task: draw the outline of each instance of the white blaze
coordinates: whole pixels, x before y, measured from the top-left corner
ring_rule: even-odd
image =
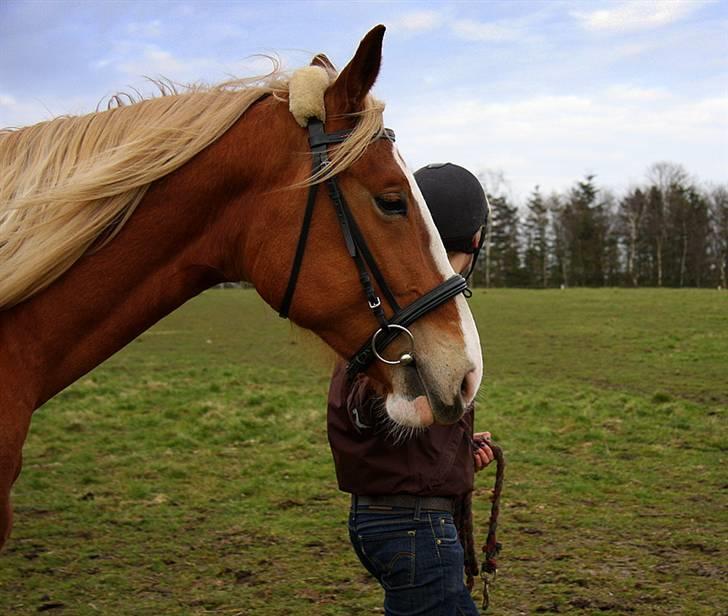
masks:
[[[407,166],[396,148],[393,146],[395,159],[400,166],[408,181],[417,206],[424,221],[430,238],[430,251],[438,270],[443,275],[443,281],[453,276],[455,273],[449,261],[442,241],[426,202],[412,173]]]
[[[395,159],[400,166],[409,183],[415,202],[426,225],[430,241],[430,252],[443,281],[453,276],[455,273],[448,259],[445,248],[428,207],[412,173],[404,162],[398,151],[393,145]],[[472,314],[463,296],[459,295],[454,299],[459,317],[459,324],[464,340],[466,357],[470,360],[475,368],[475,381],[477,385],[472,393],[474,397],[481,382],[483,371],[483,364],[479,337]],[[397,395],[390,395],[387,399],[387,409],[391,417],[402,424],[411,425],[419,422],[419,418],[411,403],[406,401]],[[473,400],[464,400],[467,406]]]

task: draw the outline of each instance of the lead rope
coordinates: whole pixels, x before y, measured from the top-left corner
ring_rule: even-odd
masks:
[[[465,554],[465,564],[466,584],[469,591],[473,589],[475,577],[480,573],[483,584],[483,595],[482,610],[487,611],[490,601],[490,586],[495,580],[497,569],[497,556],[501,549],[501,544],[496,540],[497,521],[499,513],[502,488],[504,477],[505,461],[503,453],[500,447],[488,439],[487,443],[493,452],[496,463],[496,475],[495,486],[491,496],[491,510],[488,527],[488,533],[486,541],[482,548],[485,558],[482,567],[479,569],[474,547],[472,511],[472,493],[465,494],[456,504],[455,516],[458,526],[458,531]]]
[[[494,455],[496,462],[496,476],[495,485],[491,499],[491,510],[488,527],[488,533],[486,541],[482,548],[485,558],[481,568],[480,575],[483,582],[483,597],[482,610],[487,611],[490,601],[489,591],[491,584],[495,581],[497,573],[497,557],[502,547],[496,538],[497,522],[500,509],[500,499],[503,485],[505,465],[505,461],[502,449],[492,441],[488,440],[487,443]]]

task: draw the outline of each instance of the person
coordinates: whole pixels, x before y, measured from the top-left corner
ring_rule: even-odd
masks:
[[[349,535],[356,554],[363,565],[378,581],[384,590],[384,608],[387,615],[475,615],[479,613],[464,582],[464,568],[467,556],[472,573],[474,557],[470,503],[475,471],[481,470],[493,460],[493,453],[488,446],[489,432],[473,434],[474,406],[469,407],[460,420],[453,425],[433,425],[406,438],[398,438],[390,429],[391,422],[383,411],[376,381],[360,373],[352,382],[347,378],[345,362],[338,361],[329,388],[327,427],[339,488],[353,496],[349,518]],[[486,196],[478,179],[463,167],[448,163],[429,165],[416,172],[415,176],[445,246],[453,269],[467,277],[472,273],[484,236],[488,213]]]

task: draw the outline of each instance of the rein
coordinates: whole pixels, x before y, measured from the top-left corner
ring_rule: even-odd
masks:
[[[488,532],[486,541],[482,548],[485,559],[480,569],[480,575],[483,582],[483,596],[482,611],[487,610],[490,602],[489,587],[496,579],[497,571],[497,557],[502,547],[496,538],[497,522],[500,509],[500,501],[504,478],[505,460],[502,449],[492,441],[488,440],[487,444],[493,453],[496,461],[496,477],[491,499],[491,510],[488,525]],[[472,586],[472,579],[469,574],[469,586]]]
[[[457,274],[442,283],[403,309],[397,302],[374,258],[354,218],[334,176],[324,182],[334,207],[348,253],[354,261],[368,306],[381,326],[359,349],[349,360],[346,374],[351,378],[368,368],[375,358],[391,365],[407,365],[414,362],[414,349],[409,353],[404,353],[395,361],[385,360],[379,353],[395,340],[400,333],[405,333],[414,348],[414,337],[407,328],[413,322],[450,299],[468,290],[466,279]],[[291,307],[308,237],[319,185],[315,183],[309,189],[305,213],[289,279],[278,315],[287,319]],[[341,143],[349,137],[352,131],[348,130],[326,133],[322,121],[312,118],[308,123],[309,143],[312,153],[312,176],[330,164],[328,145]],[[392,318],[387,319],[382,303],[373,286],[372,276],[393,312]],[[389,128],[377,137],[395,141],[395,134]]]

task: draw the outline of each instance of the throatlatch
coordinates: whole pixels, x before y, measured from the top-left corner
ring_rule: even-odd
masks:
[[[457,274],[442,283],[403,309],[398,304],[367,245],[334,176],[325,181],[327,190],[333,204],[349,255],[353,258],[368,305],[380,327],[349,361],[347,372],[351,377],[364,370],[376,359],[391,365],[406,365],[414,362],[414,350],[402,354],[398,360],[386,360],[380,353],[402,333],[406,334],[414,348],[414,338],[408,328],[410,324],[445,302],[466,291],[468,287],[466,279]],[[291,307],[305,249],[318,191],[319,183],[310,185],[305,213],[288,283],[279,312],[280,317],[287,318]],[[341,143],[351,135],[351,130],[326,133],[322,121],[312,118],[308,123],[309,143],[313,156],[312,177],[329,164],[328,145]],[[372,276],[393,312],[392,318],[387,319],[381,301],[372,283]],[[377,138],[395,139],[394,132],[386,128]]]

